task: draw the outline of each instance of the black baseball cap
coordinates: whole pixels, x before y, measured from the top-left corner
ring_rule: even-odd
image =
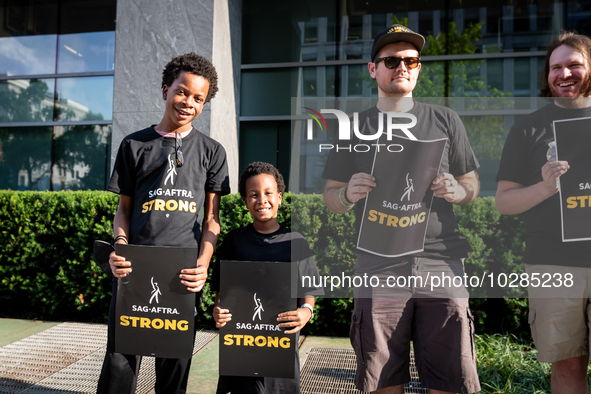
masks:
[[[388,44],[401,41],[410,43],[416,47],[419,52],[421,51],[425,43],[425,38],[419,34],[402,25],[395,24],[379,32],[374,39],[371,54],[371,61],[373,61],[380,50]]]

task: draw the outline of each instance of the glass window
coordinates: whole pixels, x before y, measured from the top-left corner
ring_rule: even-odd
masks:
[[[54,144],[55,160],[53,165],[52,178],[53,190],[81,190],[85,189],[98,190],[105,190],[107,175],[106,161],[110,156],[110,147],[111,125],[77,125],[75,126],[61,126],[55,127],[54,138]]]
[[[54,35],[58,33],[57,27],[58,15],[58,0],[5,0],[1,3],[0,10],[0,37],[40,35]]]
[[[241,103],[240,109],[242,116],[290,115],[290,98],[298,96],[297,90],[298,76],[299,72],[298,68],[280,68],[282,69],[259,70],[242,70]]]
[[[515,90],[530,90],[530,82],[531,68],[530,63],[531,63],[529,58],[515,58],[514,61],[514,69],[515,67],[514,76],[514,86]]]
[[[277,139],[278,135],[277,128],[277,122],[271,121],[269,122],[241,122],[240,131],[240,146],[239,155],[240,171],[242,171],[251,163],[255,161],[262,161],[277,165]]]
[[[444,72],[444,62],[423,62],[416,86],[413,92],[413,97],[445,97]]]
[[[290,121],[262,121],[260,122],[241,122],[240,127],[239,172],[243,171],[249,164],[255,161],[263,161],[273,164],[283,176],[286,185],[289,184],[291,142],[291,136]]]
[[[372,15],[371,19],[372,29],[372,39],[378,33],[382,30],[391,25],[391,21],[387,20],[386,15],[384,14],[375,14],[377,15]]]
[[[339,33],[337,29],[337,20],[336,16],[332,15],[331,15],[327,17],[327,42],[334,42],[338,41]]]
[[[17,127],[13,128],[0,128],[0,140],[2,145],[3,159],[0,163],[0,189],[25,190],[37,190],[41,191],[50,189],[51,152],[52,134],[52,127]]]
[[[429,35],[433,35],[433,27],[434,23],[433,18],[433,11],[420,11],[419,14],[419,32],[425,36]]]
[[[353,15],[348,17],[348,22],[347,41],[352,41],[361,40],[363,37],[363,15]]]
[[[58,47],[58,62],[57,73],[63,73],[109,71],[114,70],[114,57],[115,35],[113,30],[108,32],[101,32],[60,35]]]
[[[317,77],[317,67],[304,67],[302,71],[303,75],[303,96],[318,96],[317,82],[318,78]]]
[[[567,25],[569,29],[573,29],[580,33],[589,35],[591,32],[591,2],[586,1],[586,2],[581,1],[579,2],[567,2],[567,19]]]
[[[19,75],[52,74],[56,72],[56,51],[57,35],[42,35],[40,36],[0,37],[0,75]]]
[[[314,42],[318,42],[318,18],[311,18],[309,21],[305,22],[304,35],[304,41],[305,43]]]
[[[303,12],[298,3],[281,3],[280,9],[270,0],[244,1],[243,36],[243,64],[285,62],[298,62],[300,58],[325,60],[336,59],[369,59],[372,38],[378,31],[396,21],[410,23],[411,28],[426,36],[433,36],[454,30],[456,35],[447,40],[449,47],[445,48],[445,40],[441,40],[443,53],[454,54],[508,52],[542,50],[551,42],[553,32],[560,30],[563,26],[563,19],[559,11],[563,10],[570,27],[586,32],[591,31],[591,20],[588,16],[591,2],[569,2],[567,6],[555,0],[519,0],[518,5],[508,0],[498,1],[486,0],[477,4],[454,1],[452,7],[447,10],[444,1],[420,0],[410,3],[383,4],[374,2],[322,2],[312,11]],[[319,52],[317,57],[312,56],[304,49],[312,46]],[[480,31],[467,28],[474,23],[481,24]],[[352,49],[353,43],[359,43],[361,47]],[[262,19],[268,22],[262,24],[257,21]]]
[[[112,120],[113,98],[113,76],[99,77],[63,78],[57,79],[56,96],[56,120],[61,121],[103,120]]]
[[[347,91],[347,96],[361,96],[363,93],[363,83],[369,75],[367,68],[362,65],[352,65],[348,66]]]
[[[336,77],[335,73],[337,69],[337,67],[333,66],[328,66],[324,68],[325,70],[325,96],[334,97],[336,96]]]
[[[503,91],[504,81],[504,76],[503,67],[504,59],[486,59],[487,75],[487,84],[493,88]]]
[[[513,28],[514,32],[526,32],[530,31],[530,16],[528,4],[529,2],[522,0],[516,0],[513,4]]]
[[[116,0],[61,0],[60,9],[61,9],[60,22],[60,34],[66,34],[92,32],[107,31],[115,31],[116,9]]]
[[[19,80],[12,80],[0,81],[0,122],[30,122],[53,121],[54,96],[55,79],[42,79],[44,80],[33,79],[29,80],[21,79]]]

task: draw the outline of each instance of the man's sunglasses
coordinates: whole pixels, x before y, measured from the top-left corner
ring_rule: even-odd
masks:
[[[181,150],[180,149],[182,146],[182,140],[181,136],[176,133],[175,134],[176,138],[175,139],[175,147],[176,161],[177,167],[182,167],[184,163],[184,158]]]
[[[401,58],[397,57],[384,57],[382,58],[378,58],[373,62],[377,65],[380,61],[384,61],[385,68],[392,69],[396,69],[399,65],[402,60],[406,67],[412,69],[417,68],[420,63],[420,58],[416,57]]]

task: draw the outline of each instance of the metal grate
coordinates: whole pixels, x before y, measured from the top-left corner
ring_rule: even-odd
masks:
[[[301,372],[301,394],[358,394],[362,393],[356,389],[354,382],[356,370],[356,357],[352,348],[340,348],[315,347],[311,348]],[[411,363],[410,367],[411,381],[404,388],[405,393],[415,393],[428,394],[427,389],[421,387],[414,361],[414,355],[411,351]]]
[[[72,323],[63,323],[24,339],[0,348],[0,393],[20,393],[37,383],[83,358],[106,346],[106,326],[94,324]]]
[[[75,323],[64,323],[4,347],[0,349],[0,393],[31,394],[91,394],[95,392],[106,349],[107,325]],[[155,385],[154,357],[143,357],[139,373],[136,394],[144,394],[149,392]],[[216,332],[201,331],[196,333],[196,337],[193,355],[217,336]]]

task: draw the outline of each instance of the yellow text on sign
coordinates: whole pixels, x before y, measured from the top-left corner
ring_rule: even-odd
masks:
[[[151,319],[144,317],[138,317],[122,315],[120,317],[120,325],[123,326],[140,327],[138,328],[157,329],[188,331],[188,321],[184,320],[176,321],[178,320],[162,319],[157,318],[155,319]]]
[[[262,336],[240,335],[236,335],[228,334],[224,336],[224,345],[229,346],[233,345],[240,346],[248,346],[269,347],[273,347],[290,348],[290,338],[283,337],[283,338],[267,336],[267,337]]]
[[[411,216],[407,216],[399,217],[376,211],[377,210],[370,210],[369,213],[368,220],[374,222],[379,220],[379,224],[385,224],[386,226],[399,227],[405,227],[414,225],[425,221],[426,212],[422,212]]]
[[[579,208],[587,208],[591,207],[591,195],[587,196],[576,196],[568,197],[566,200],[568,209]]]

